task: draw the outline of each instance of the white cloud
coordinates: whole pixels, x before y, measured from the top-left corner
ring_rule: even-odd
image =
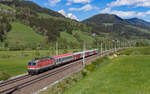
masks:
[[[83,7],[77,8],[69,8],[70,11],[89,11],[93,9],[93,7],[89,4],[84,5]]]
[[[101,10],[101,13],[109,13],[111,10],[111,8],[106,8],[103,10]]]
[[[69,2],[78,3],[90,3],[92,1],[90,0],[68,0]]]
[[[68,6],[70,6],[72,4],[69,2],[65,4]]]
[[[150,10],[145,13],[148,15],[150,15]]]
[[[150,0],[118,0],[114,1],[107,5],[111,7],[124,6],[129,6],[133,5],[137,7],[141,6],[144,7],[150,7]]]
[[[68,14],[63,10],[59,10],[58,12],[65,16],[67,18],[73,19],[79,21],[79,20],[76,16],[71,13],[68,13]]]
[[[61,0],[48,0],[48,3],[45,3],[45,5],[54,6],[56,6],[57,3],[61,2]]]
[[[115,10],[111,10],[111,8],[105,8],[105,9],[100,11],[100,13],[103,13],[114,14],[123,18],[127,18],[136,17],[145,17],[149,15],[150,15],[150,11],[142,12],[128,11],[121,11]]]

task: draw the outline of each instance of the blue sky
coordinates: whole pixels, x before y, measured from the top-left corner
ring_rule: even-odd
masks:
[[[96,14],[104,13],[115,14],[123,18],[131,18],[135,17],[146,20],[146,21],[150,21],[150,0],[29,0],[32,1],[43,7],[46,7],[55,11],[57,11],[64,15],[65,16],[69,18],[76,19],[81,21],[92,16]]]

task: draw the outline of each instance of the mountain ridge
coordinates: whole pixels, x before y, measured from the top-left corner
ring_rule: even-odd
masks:
[[[150,28],[144,24],[143,23],[148,23],[147,24],[149,23],[143,20],[138,19],[136,22],[133,22],[129,19],[130,20],[124,19],[116,15],[112,14],[98,14],[96,15],[95,15],[89,18],[82,21],[84,23],[90,26],[94,29],[94,32],[98,34],[105,33],[109,33],[111,35],[115,35],[126,38],[127,39],[138,39],[136,38],[143,39],[150,39],[150,35],[148,31],[150,31]],[[146,29],[146,31],[146,32],[142,30]],[[142,23],[140,22],[144,22]]]
[[[37,12],[46,13],[52,16],[58,17],[62,17],[65,18],[63,15],[57,12],[47,8],[42,7],[32,1],[22,0],[9,0],[11,1],[7,0],[9,1],[0,0],[0,4],[1,2],[2,4],[14,7],[20,7],[29,8]]]
[[[142,28],[145,28],[150,29],[150,22],[148,22],[142,19],[136,18],[132,18],[130,19],[124,19],[127,21],[133,24]]]

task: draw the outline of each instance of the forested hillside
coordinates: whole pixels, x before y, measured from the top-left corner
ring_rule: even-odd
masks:
[[[148,32],[143,32],[143,28],[147,30],[148,31],[150,31],[150,29],[148,27],[148,21],[147,24],[145,20],[145,22],[141,20],[139,22],[139,20],[134,21],[130,19],[126,20],[127,19],[123,19],[115,15],[105,14],[98,14],[100,15],[96,15],[90,18],[83,21],[83,23],[84,23],[92,27],[93,28],[93,32],[97,33],[98,34],[102,33],[106,33],[110,35],[110,36],[121,37],[125,38],[126,39],[132,39],[130,40],[139,39],[150,39],[150,33]],[[137,28],[132,28],[135,27]]]
[[[150,29],[150,22],[147,22],[138,18],[130,18],[132,19],[127,19],[125,20],[137,26],[138,27],[140,27],[146,29]]]

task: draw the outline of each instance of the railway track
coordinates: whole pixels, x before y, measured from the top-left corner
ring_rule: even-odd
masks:
[[[45,79],[61,72],[63,72],[63,71],[68,69],[78,64],[80,63],[71,63],[71,64],[66,65],[63,67],[59,69],[57,69],[54,71],[52,70],[51,72],[47,72],[42,74],[38,76],[33,78],[32,77],[31,75],[27,75],[23,76],[13,79],[0,83],[0,88],[8,86],[7,88],[1,89],[0,90],[0,94],[11,94],[16,91],[23,88],[35,83]],[[29,81],[25,81],[22,83],[18,83],[14,85],[10,86],[10,85],[19,81],[24,80],[28,78],[30,78],[31,76],[31,79]],[[98,56],[104,55],[110,53],[114,51],[115,50],[108,50],[110,51],[106,51],[97,55]],[[81,63],[82,60],[80,60],[78,61],[75,62],[79,62]],[[91,58],[87,58],[87,60],[89,59]]]
[[[54,71],[50,73],[45,74],[35,78],[29,81],[27,81],[23,83],[19,84],[9,88],[5,89],[1,91],[0,90],[0,94],[10,94],[15,91],[22,88],[37,82],[47,78],[51,76],[61,72],[70,68],[79,63],[74,63],[68,66],[65,66],[65,67],[58,70]],[[4,86],[12,83],[16,83],[12,81],[17,81],[15,79],[11,81],[3,84]],[[20,80],[19,78],[18,80]]]
[[[7,86],[5,85],[11,84],[18,81],[29,78],[30,77],[32,76],[30,75],[26,75],[19,77],[5,81],[1,83],[0,82],[0,87]]]

